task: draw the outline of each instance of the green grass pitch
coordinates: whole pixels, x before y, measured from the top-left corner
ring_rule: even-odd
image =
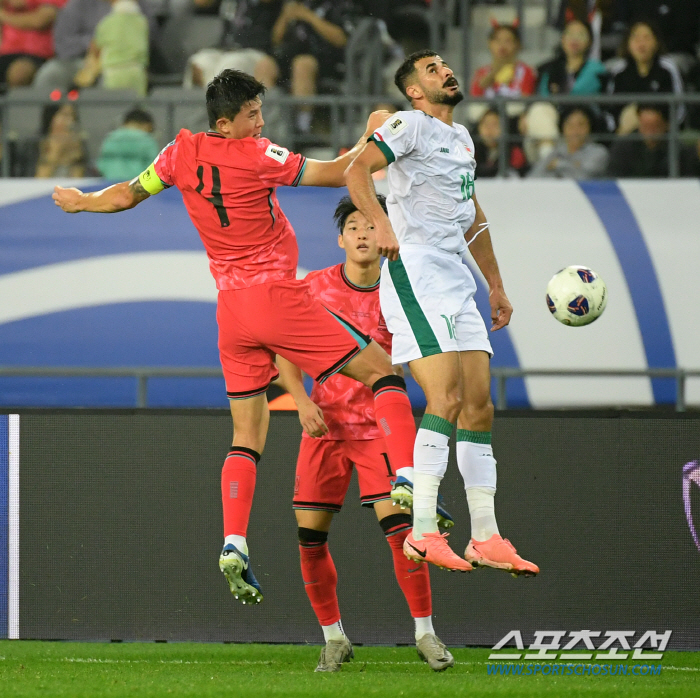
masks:
[[[380,696],[384,698],[403,696],[450,698],[454,696],[554,697],[599,696],[630,697],[700,696],[700,653],[666,652],[663,658],[661,675],[632,677],[560,676],[487,676],[488,649],[452,649],[457,662],[454,668],[437,675],[418,659],[414,648],[405,647],[355,647],[355,660],[337,674],[317,674],[313,673],[320,651],[318,646],[169,643],[92,643],[0,641],[0,697],[92,697],[189,696],[201,698],[217,696],[338,698]]]

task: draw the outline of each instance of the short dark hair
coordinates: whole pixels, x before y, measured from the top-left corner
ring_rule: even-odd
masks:
[[[596,116],[591,108],[582,104],[568,106],[561,110],[559,122],[560,128],[562,128],[566,120],[574,113],[581,113],[587,120],[589,124],[589,128],[591,132],[595,131],[597,126],[597,121]]]
[[[145,110],[139,107],[135,107],[126,113],[123,120],[123,124],[132,123],[147,124],[153,126],[154,124],[154,120],[151,114]]]
[[[237,70],[225,69],[211,80],[207,87],[206,94],[206,105],[210,128],[214,128],[218,119],[223,118],[233,120],[245,104],[265,94],[266,89],[264,85],[249,74]]]
[[[670,119],[670,108],[668,104],[660,103],[642,103],[637,105],[637,112],[638,116],[642,111],[653,111],[657,113],[668,123]]]
[[[406,92],[406,88],[415,73],[415,64],[421,59],[439,55],[435,51],[428,49],[424,49],[410,54],[403,62],[396,71],[394,81],[396,86],[409,101],[411,101]]]
[[[339,202],[334,214],[334,220],[338,228],[340,234],[342,235],[346,221],[350,215],[359,210],[352,200],[350,196],[344,196]],[[387,212],[385,195],[377,194],[377,198],[385,213]]]

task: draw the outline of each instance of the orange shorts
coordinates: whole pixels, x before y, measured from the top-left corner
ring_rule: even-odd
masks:
[[[387,455],[384,439],[362,440],[328,440],[309,438],[302,438],[297,462],[293,508],[337,512],[341,510],[350,481],[354,464],[358,472],[361,506],[371,506],[376,502],[391,498],[391,482],[395,475]]]
[[[317,381],[322,382],[341,369],[372,340],[341,315],[324,307],[312,294],[307,283],[302,280],[290,279],[234,290],[224,290],[218,292],[217,319],[219,330],[219,351],[229,399],[244,399],[263,393],[278,376],[274,361],[275,355],[279,354],[293,363]]]

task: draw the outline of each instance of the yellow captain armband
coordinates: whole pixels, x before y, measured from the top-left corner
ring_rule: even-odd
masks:
[[[150,195],[154,195],[162,191],[166,188],[164,183],[160,179],[156,173],[154,164],[151,164],[147,169],[138,176],[138,180],[143,187]]]

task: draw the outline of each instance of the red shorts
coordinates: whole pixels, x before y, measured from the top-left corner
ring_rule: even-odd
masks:
[[[341,315],[325,308],[312,294],[307,283],[302,280],[289,279],[236,290],[220,290],[218,294],[217,319],[219,330],[219,351],[229,399],[244,399],[263,393],[278,375],[274,362],[275,355],[279,354],[293,363],[317,381],[322,382],[341,369],[372,340],[352,325]]]
[[[362,440],[328,440],[309,438],[302,438],[297,462],[293,508],[337,512],[341,509],[350,481],[354,464],[356,466],[359,483],[361,506],[370,506],[379,501],[391,498],[391,481],[395,476],[387,455],[384,439]]]

